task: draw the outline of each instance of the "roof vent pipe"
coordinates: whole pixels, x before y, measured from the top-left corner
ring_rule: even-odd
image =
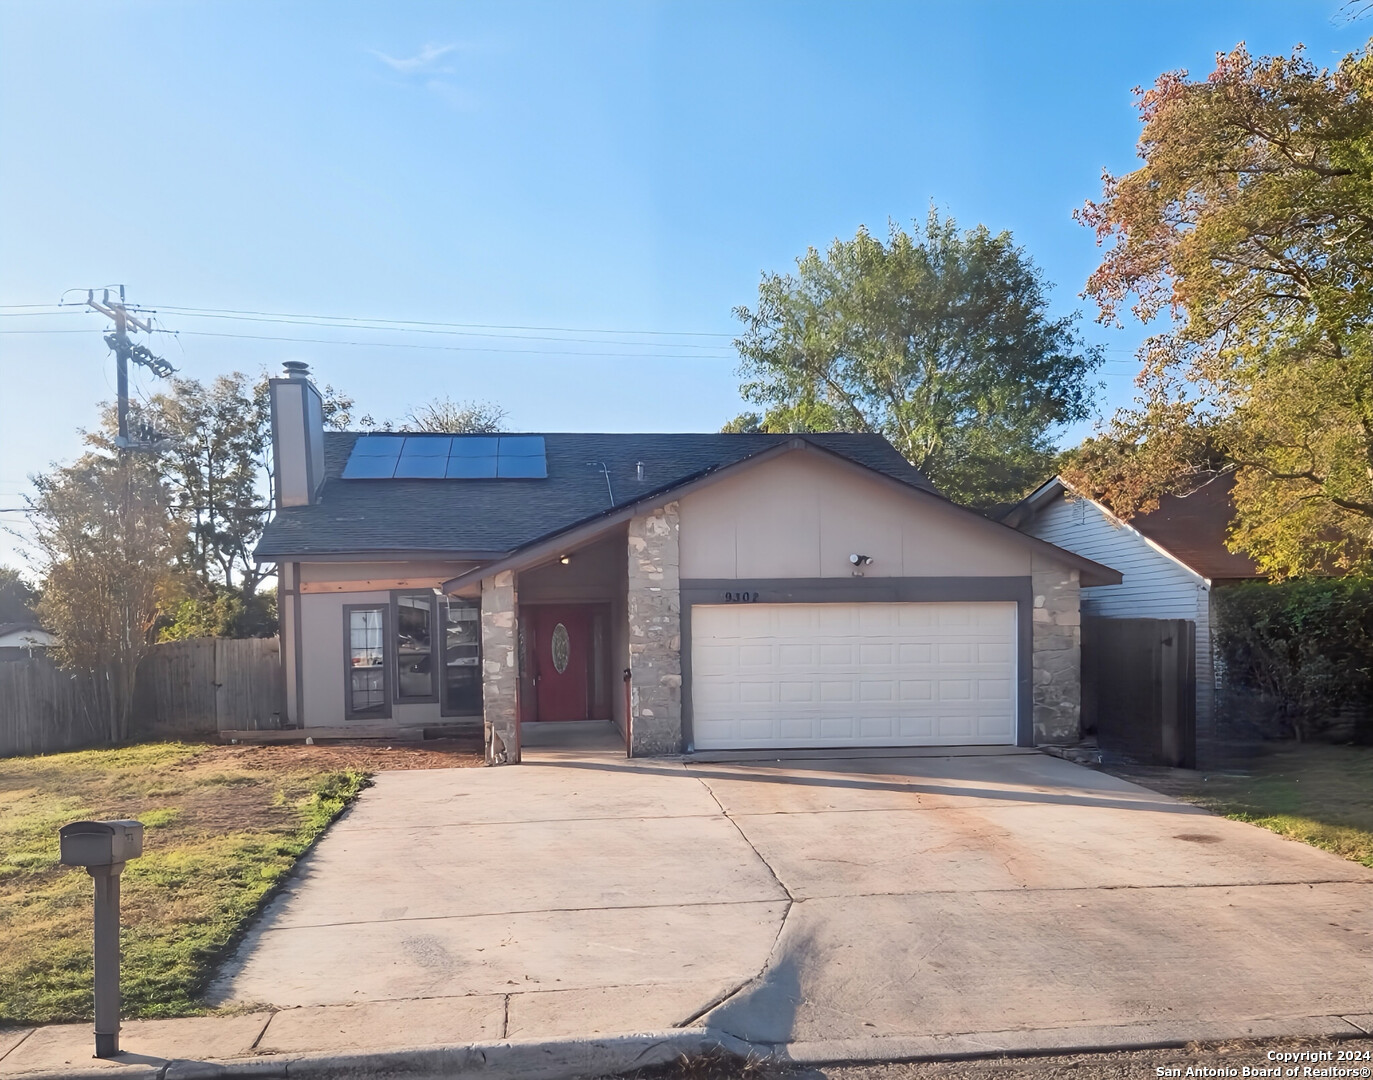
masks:
[[[283,367],[283,377],[289,379],[307,380],[309,377],[309,364],[303,361],[289,360],[284,362]]]

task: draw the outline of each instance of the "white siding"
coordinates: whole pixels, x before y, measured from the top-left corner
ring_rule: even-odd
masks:
[[[1202,579],[1159,551],[1134,530],[1116,523],[1091,501],[1063,498],[1053,501],[1022,527],[1025,532],[1120,571],[1124,579],[1120,585],[1090,587],[1082,591],[1081,609],[1083,615],[1129,618],[1173,618],[1198,619],[1199,608],[1204,606],[1205,585]]]
[[[1214,726],[1214,665],[1211,636],[1210,591],[1204,580],[1157,549],[1135,530],[1117,523],[1094,502],[1063,496],[1049,503],[1022,527],[1025,532],[1121,571],[1124,581],[1119,585],[1084,588],[1080,607],[1083,615],[1128,618],[1190,619],[1196,626],[1197,731],[1199,739],[1211,736]]]

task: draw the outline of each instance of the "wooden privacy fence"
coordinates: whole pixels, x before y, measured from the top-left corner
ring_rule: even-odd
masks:
[[[1083,617],[1082,626],[1083,731],[1095,730],[1102,754],[1138,763],[1193,768],[1196,762],[1196,713],[1195,624],[1189,620],[1130,619]]]
[[[223,639],[207,638],[160,644],[139,664],[130,729],[138,735],[178,736],[213,735],[222,730],[265,730],[279,728],[284,686],[278,638]]]
[[[132,737],[205,737],[223,730],[266,730],[279,728],[284,689],[278,638],[262,639],[197,639],[155,645],[141,663],[137,673],[129,731]],[[46,753],[108,743],[108,711],[99,685],[89,675],[64,671],[44,657],[0,662],[0,756]]]
[[[95,745],[104,742],[108,734],[107,710],[91,676],[62,670],[49,660],[40,656],[35,658],[0,662],[0,757],[46,753]]]

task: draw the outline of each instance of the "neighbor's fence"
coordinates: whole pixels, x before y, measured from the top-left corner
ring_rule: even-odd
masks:
[[[29,659],[0,662],[0,756],[39,754],[84,747],[104,742],[108,733],[107,713],[92,676],[63,670],[46,658],[39,656]]]
[[[278,638],[262,639],[196,639],[155,645],[138,667],[129,732],[136,737],[209,737],[221,730],[259,730],[279,728],[284,689]],[[0,663],[0,757],[55,752],[108,742],[107,712],[95,681],[90,676],[63,670],[44,657]]]

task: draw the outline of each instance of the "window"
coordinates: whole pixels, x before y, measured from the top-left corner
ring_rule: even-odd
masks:
[[[482,710],[480,611],[480,602],[449,597],[443,604],[444,622],[444,640],[443,644],[444,674],[442,710],[445,715],[462,716],[480,715]]]
[[[434,616],[435,598],[432,593],[418,594],[399,594],[395,598],[396,652],[397,673],[396,700],[400,702],[433,701],[437,697],[434,682]]]
[[[387,696],[386,629],[386,608],[345,606],[344,615],[346,632],[345,651],[348,666],[345,707],[346,717],[385,717],[389,715]]]

